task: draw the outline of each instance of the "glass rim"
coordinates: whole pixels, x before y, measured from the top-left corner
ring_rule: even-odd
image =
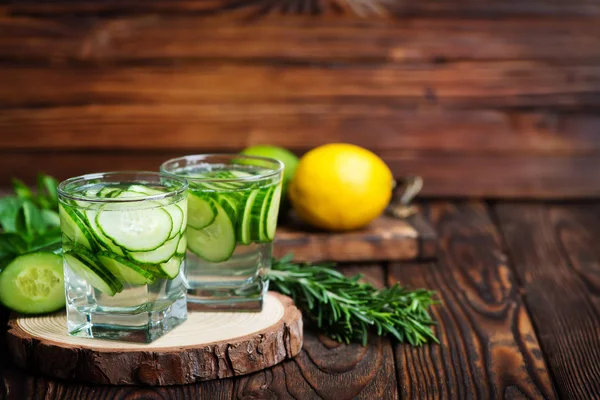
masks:
[[[188,191],[188,184],[187,180],[175,175],[160,172],[137,170],[127,170],[125,171],[116,171],[100,172],[81,175],[69,178],[59,183],[57,190],[60,197],[67,198],[71,200],[98,203],[131,203],[165,199],[177,196]],[[148,175],[156,177],[161,177],[178,181],[181,185],[181,187],[158,194],[146,195],[140,193],[140,197],[130,198],[110,198],[92,197],[74,194],[66,190],[66,186],[70,184],[89,181],[96,179],[102,179],[108,176],[133,175],[135,174]],[[130,183],[135,184],[135,180]]]
[[[233,153],[207,153],[203,154],[195,154],[172,158],[162,163],[160,167],[160,171],[172,176],[181,177],[178,173],[168,171],[164,168],[168,164],[180,161],[195,160],[193,161],[201,160],[212,157],[222,157],[228,159],[238,158],[273,163],[277,165],[277,169],[272,169],[267,172],[246,177],[228,178],[212,178],[190,177],[185,177],[188,181],[199,182],[216,182],[220,183],[233,182],[249,182],[258,181],[276,176],[282,173],[285,165],[279,160],[273,158],[258,156]],[[206,162],[209,164],[212,162],[208,161]]]

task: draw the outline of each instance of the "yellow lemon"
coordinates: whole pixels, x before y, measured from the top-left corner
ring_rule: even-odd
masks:
[[[361,147],[349,144],[334,143],[317,147],[304,155],[299,163],[289,189],[290,200],[299,217],[311,225],[328,230],[341,231],[359,228],[366,225],[382,213],[391,199],[393,184],[393,176],[386,164],[375,154]]]

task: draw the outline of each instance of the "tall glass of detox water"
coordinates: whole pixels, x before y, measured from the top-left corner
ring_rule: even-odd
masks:
[[[186,241],[184,233],[187,216],[187,182],[183,179],[151,172],[112,172],[86,175],[69,179],[59,184],[59,211],[62,234],[68,331],[70,335],[93,338],[104,338],[138,342],[151,342],[183,322],[187,316],[184,268]]]
[[[201,309],[256,311],[262,310],[263,298],[268,288],[265,272],[271,267],[272,249],[281,197],[283,164],[273,159],[232,154],[210,154],[185,156],[167,161],[161,167],[162,172],[187,179],[189,184],[189,194],[188,201],[186,278],[188,287],[188,301]]]

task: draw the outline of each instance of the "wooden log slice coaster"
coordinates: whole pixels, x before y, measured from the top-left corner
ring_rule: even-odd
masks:
[[[62,379],[79,380],[97,384],[130,385],[134,384],[157,385],[187,384],[199,381],[239,376],[270,367],[299,353],[302,347],[303,335],[302,316],[290,298],[270,291],[265,298],[263,310],[258,313],[206,312],[189,311],[187,321],[156,341],[146,344],[74,337],[67,335],[66,326],[66,316],[64,312],[40,316],[12,315],[7,334],[8,349],[17,365],[30,371]]]

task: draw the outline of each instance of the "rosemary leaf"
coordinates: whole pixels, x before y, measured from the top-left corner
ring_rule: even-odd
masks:
[[[378,289],[371,285],[360,281],[362,275],[347,277],[332,268],[333,264],[294,263],[292,255],[287,255],[278,261],[273,259],[273,267],[268,273],[271,288],[292,297],[296,304],[301,310],[307,322],[316,326],[331,338],[340,342],[349,343],[357,340],[366,346],[368,330],[373,331],[380,335],[391,335],[401,342],[407,342],[414,346],[418,346],[431,342],[439,343],[431,327],[435,323],[429,313],[429,308],[438,302],[434,300],[435,292],[422,289],[410,290],[397,284],[389,288]]]

